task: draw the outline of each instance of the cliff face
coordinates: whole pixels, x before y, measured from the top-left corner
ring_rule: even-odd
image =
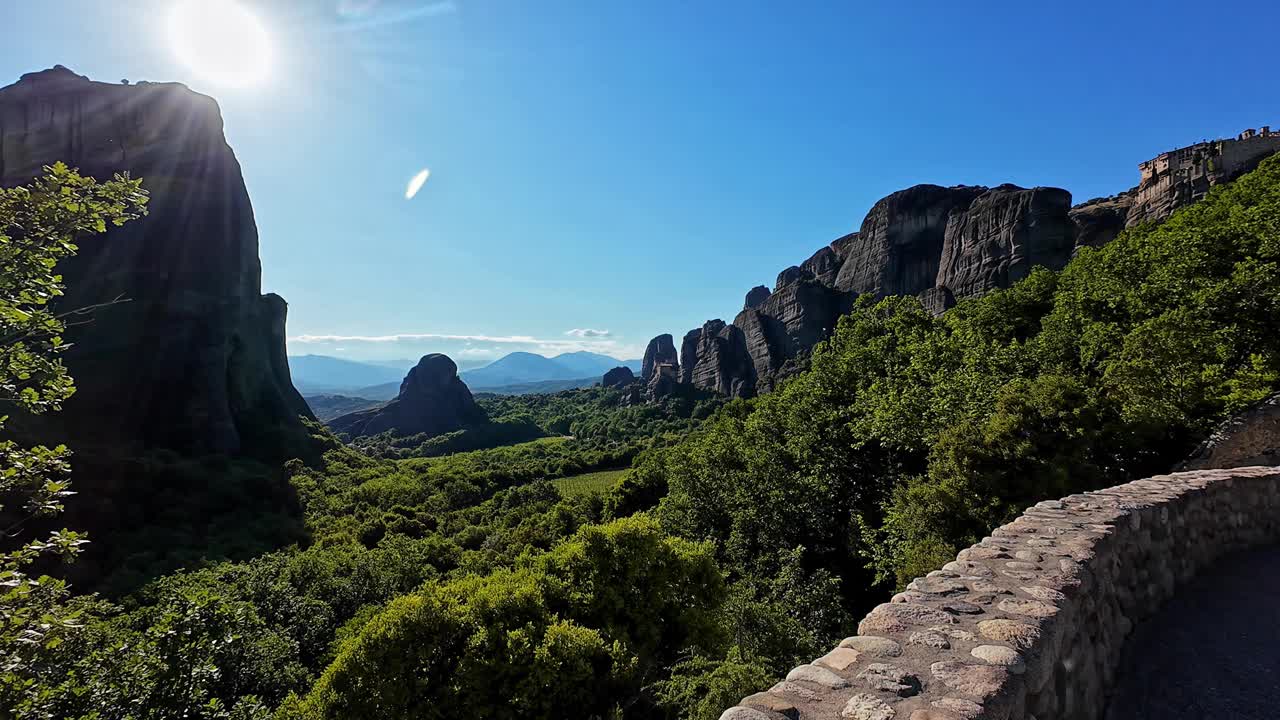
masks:
[[[683,340],[680,361],[682,382],[700,389],[708,390],[733,397],[747,397],[754,393],[754,382],[751,359],[746,352],[746,343],[741,329],[717,319],[709,321],[701,328],[688,332]]]
[[[1070,217],[1073,222],[1076,247],[1100,247],[1110,242],[1127,226],[1127,219],[1133,203],[1133,192],[1129,191],[1112,197],[1094,199],[1073,207],[1070,212]]]
[[[837,289],[878,296],[913,295],[935,286],[948,222],[952,211],[965,208],[987,188],[962,186],[949,188],[932,185],[919,185],[892,194],[877,202],[865,218],[855,240],[851,242],[835,282]]]
[[[933,286],[947,289],[955,300],[982,295],[994,289],[1007,287],[1026,276],[1035,265],[1054,269],[1064,267],[1070,260],[1074,244],[1073,227],[1070,217],[1071,195],[1064,190],[1053,188],[1024,189],[1011,185],[1003,185],[978,195],[966,209],[953,211],[947,220],[938,271]]]
[[[63,357],[79,389],[60,414],[17,422],[17,429],[43,441],[67,441],[79,450],[98,446],[128,453],[159,446],[189,452],[272,453],[256,443],[267,436],[303,432],[297,416],[311,414],[290,381],[285,348],[285,301],[261,292],[257,230],[238,162],[224,138],[220,110],[214,101],[177,84],[116,85],[92,82],[61,67],[28,75],[0,91],[0,184],[12,186],[28,183],[45,165],[62,161],[86,174],[105,179],[123,170],[142,178],[151,195],[149,216],[84,244],[78,255],[61,268],[68,291],[57,307],[66,310],[123,300],[95,311],[91,321],[68,329],[72,347]]]
[[[476,403],[465,383],[457,375],[457,366],[450,358],[442,354],[430,354],[422,357],[416,366],[410,370],[403,381],[397,397],[381,407],[349,414],[328,423],[335,431],[356,437],[374,435],[387,431],[403,436],[419,434],[437,435],[486,421],[486,414]]]

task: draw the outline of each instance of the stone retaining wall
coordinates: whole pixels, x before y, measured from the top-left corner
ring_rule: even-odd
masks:
[[[1178,587],[1220,556],[1250,547],[1280,542],[1280,467],[1182,472],[1040,503],[930,575],[914,580],[904,592],[876,608],[859,623],[858,633],[815,662],[798,667],[770,690],[749,696],[721,715],[721,720],[1031,720],[1092,720],[1102,715],[1125,641],[1135,624],[1157,611]]]

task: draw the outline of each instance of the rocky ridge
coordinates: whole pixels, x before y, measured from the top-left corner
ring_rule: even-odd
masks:
[[[771,391],[781,379],[802,366],[813,347],[832,332],[840,316],[848,312],[857,296],[915,295],[934,314],[940,314],[962,300],[1011,286],[1037,266],[1060,270],[1080,248],[1102,246],[1139,221],[1162,220],[1177,209],[1202,197],[1209,187],[1246,173],[1280,148],[1280,134],[1266,129],[1244,132],[1240,138],[1184,148],[1140,165],[1143,180],[1137,187],[1108,198],[1097,198],[1073,207],[1069,191],[1048,187],[1024,188],[1009,184],[993,187],[919,185],[890,194],[873,205],[857,231],[843,236],[779,275],[773,289],[758,285],[747,293],[742,310],[730,324],[717,318],[683,336],[676,376],[681,383],[739,398]]]

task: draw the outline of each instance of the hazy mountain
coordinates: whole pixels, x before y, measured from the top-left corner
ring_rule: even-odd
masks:
[[[366,398],[327,394],[304,396],[305,400],[317,418],[323,422],[351,413],[380,406],[386,401],[373,400]]]
[[[399,380],[391,382],[357,388],[353,390],[349,393],[350,396],[383,402],[393,399],[398,395],[402,381]]]
[[[610,369],[625,363],[639,370],[640,361],[623,361],[604,355],[581,351],[562,354],[552,358],[528,352],[513,352],[484,367],[461,373],[461,377],[472,389],[493,388],[557,380],[582,380],[589,377],[597,379]]]
[[[399,385],[412,363],[402,366],[393,366],[370,362],[362,362],[321,355],[288,356],[291,376],[294,386],[304,393],[317,394],[321,392],[347,390],[393,382]]]
[[[622,361],[606,355],[584,351],[578,352],[566,353],[550,358],[555,362],[574,371],[576,377],[604,376],[602,375],[612,369],[624,365],[630,367],[633,371],[640,372],[642,361],[638,360]]]
[[[581,373],[541,355],[525,352],[513,352],[484,367],[464,372],[460,377],[472,388],[501,386],[547,380],[564,380],[580,378],[589,373]]]
[[[459,376],[473,389],[494,389],[505,394],[521,394],[538,391],[524,386],[558,380],[559,385],[548,385],[544,393],[572,387],[584,387],[596,382],[609,370],[624,364],[638,371],[640,367],[640,360],[623,361],[601,354],[581,351],[561,354],[553,358],[527,352],[513,352],[483,367],[464,370]],[[411,359],[357,361],[329,356],[308,354],[288,357],[293,384],[306,395],[338,395],[384,402],[396,397],[405,374],[414,363]]]
[[[601,377],[593,377],[568,380],[550,380],[494,387],[488,387],[478,390],[476,394],[503,395],[549,394],[567,390],[592,387],[601,383]]]
[[[417,364],[418,360],[413,358],[397,358],[395,359],[376,359],[361,361],[368,364],[394,368],[406,373],[408,369],[413,367]],[[464,370],[482,367],[488,364],[489,360],[460,359],[455,361],[460,370]]]

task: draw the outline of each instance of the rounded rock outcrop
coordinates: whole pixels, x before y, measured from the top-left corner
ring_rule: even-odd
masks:
[[[609,388],[623,387],[634,383],[636,378],[633,372],[630,368],[624,366],[620,366],[612,369],[605,373],[602,380],[602,387]]]
[[[487,418],[484,412],[476,403],[465,383],[458,377],[456,364],[448,356],[441,354],[429,354],[421,358],[415,367],[411,368],[402,383],[397,397],[381,407],[349,414],[328,423],[334,431],[357,437],[373,435],[388,431],[401,436],[420,434],[437,435],[485,422]]]

